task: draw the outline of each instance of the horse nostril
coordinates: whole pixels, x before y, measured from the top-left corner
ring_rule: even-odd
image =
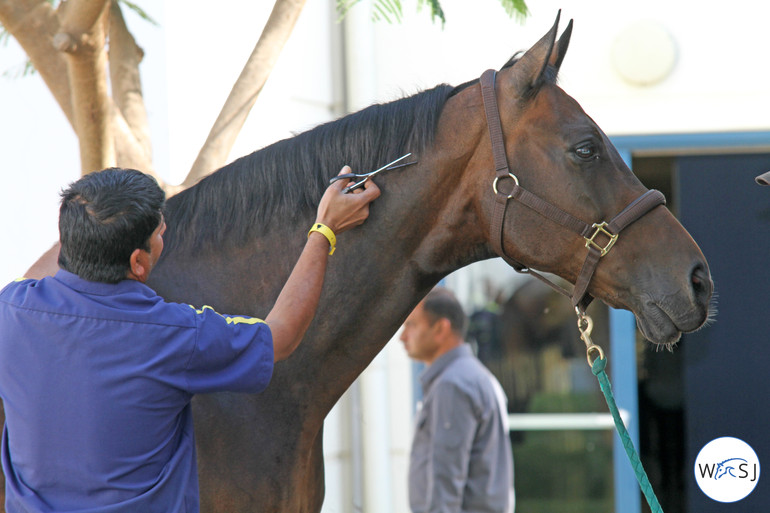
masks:
[[[711,294],[713,286],[710,276],[704,264],[699,262],[693,268],[691,275],[691,283],[694,291],[697,297],[704,296],[703,300],[708,300],[708,298]]]

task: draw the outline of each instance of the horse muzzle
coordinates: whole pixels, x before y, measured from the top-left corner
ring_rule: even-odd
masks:
[[[713,318],[715,310],[712,303],[714,286],[707,265],[704,260],[693,265],[686,287],[674,285],[666,288],[651,286],[644,287],[646,291],[640,294],[638,303],[627,306],[635,314],[637,326],[644,337],[658,345],[671,345],[679,341],[682,334],[695,331],[703,327]]]

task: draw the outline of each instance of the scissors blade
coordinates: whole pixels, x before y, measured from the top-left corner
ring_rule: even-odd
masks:
[[[378,169],[367,174],[367,178],[371,177],[387,169],[391,166],[410,156],[412,152],[410,152],[385,165]]]
[[[371,172],[364,175],[362,180],[351,185],[344,189],[343,192],[347,194],[348,193],[363,186],[367,180],[379,173],[388,169],[395,164],[408,157],[413,153],[410,152],[383,166]]]

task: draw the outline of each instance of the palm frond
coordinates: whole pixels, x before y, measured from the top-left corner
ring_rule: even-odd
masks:
[[[400,23],[402,19],[403,12],[400,0],[372,0],[373,4],[372,21],[378,21],[383,20],[389,23],[395,22]],[[345,17],[350,9],[363,0],[336,0],[336,8],[339,15],[338,21]]]

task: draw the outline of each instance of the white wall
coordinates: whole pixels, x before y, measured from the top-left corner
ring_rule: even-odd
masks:
[[[569,51],[561,68],[560,83],[610,135],[627,134],[751,130],[767,130],[770,126],[770,71],[765,54],[770,5],[749,0],[739,0],[718,6],[693,0],[635,2],[600,0],[585,0],[578,3],[549,0],[530,1],[531,15],[523,26],[507,17],[497,1],[485,0],[474,2],[445,2],[448,21],[443,31],[424,16],[410,16],[400,25],[376,25],[378,97],[387,98],[444,81],[455,84],[477,77],[487,68],[501,66],[513,52],[527,49],[549,29],[559,8],[563,8],[561,30],[574,18],[574,28]],[[636,23],[653,20],[670,33],[674,47],[674,66],[670,74],[659,83],[646,87],[628,84],[615,72],[611,61],[614,42]],[[649,66],[643,58],[634,67]],[[640,51],[643,57],[647,41],[642,41]],[[424,42],[417,42],[416,34],[424,37]]]

